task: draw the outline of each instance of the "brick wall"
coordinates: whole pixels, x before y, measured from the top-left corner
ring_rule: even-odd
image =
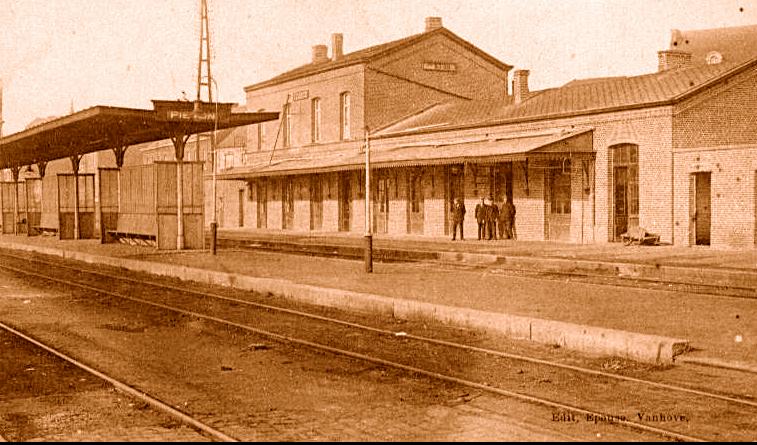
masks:
[[[425,41],[399,51],[368,65],[368,70],[377,70],[416,82],[473,99],[493,99],[505,97],[508,73],[444,35],[437,35]],[[423,65],[430,62],[445,65],[442,69],[429,69]]]
[[[675,149],[757,143],[757,132],[755,128],[757,121],[757,67],[708,89],[675,107],[673,123]]]
[[[363,139],[364,79],[363,66],[355,65],[268,87],[247,93],[246,104],[247,111],[256,111],[262,109],[269,111],[280,111],[288,96],[292,97],[299,92],[298,98],[305,96],[303,92],[307,92],[306,98],[295,100],[290,105],[292,113],[292,147],[312,147],[317,150],[321,145],[340,141],[340,118],[341,112],[340,95],[345,92],[349,92],[351,96],[351,139],[359,140]],[[321,143],[313,145],[312,140],[312,99],[318,97],[321,101]],[[265,128],[265,138],[262,151],[270,151],[273,147],[280,124],[279,120],[259,124]],[[258,125],[250,125],[248,129],[247,151],[252,153],[258,150]],[[276,150],[283,150],[283,134],[279,134]]]
[[[711,176],[711,224],[710,241],[713,248],[737,248],[754,247],[757,240],[757,213],[755,201],[755,172],[757,168],[757,92],[757,69],[753,68],[713,87],[677,105],[674,110],[673,123],[675,154],[675,215],[675,242],[679,245],[689,245],[693,243],[694,222],[691,217],[693,211],[694,193],[691,177],[695,172],[709,172]]]
[[[755,202],[757,166],[757,145],[740,148],[680,151],[676,153],[676,194],[675,206],[676,244],[683,245],[693,244],[691,232],[695,229],[694,222],[691,217],[694,190],[691,184],[691,175],[698,172],[709,172],[711,176],[711,234],[710,238],[711,246],[717,248],[745,248],[754,247],[757,237],[757,211]]]

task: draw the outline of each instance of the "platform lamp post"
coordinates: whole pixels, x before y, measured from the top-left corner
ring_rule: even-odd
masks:
[[[365,233],[364,237],[365,245],[364,257],[365,267],[365,273],[373,273],[372,248],[372,234],[370,189],[370,149],[369,128],[365,126]]]

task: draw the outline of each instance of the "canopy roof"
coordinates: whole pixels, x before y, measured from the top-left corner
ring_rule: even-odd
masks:
[[[377,168],[456,164],[470,162],[485,163],[489,162],[525,160],[527,157],[560,158],[576,155],[593,156],[593,128],[581,128],[570,131],[562,131],[521,134],[508,137],[470,141],[453,142],[446,144],[425,143],[371,148],[371,168]],[[355,170],[364,169],[364,154],[353,149],[329,153],[314,153],[295,158],[274,159],[270,162],[244,167],[235,168],[220,172],[218,176],[227,179],[246,179],[255,177],[317,173],[333,171]]]
[[[194,103],[182,101],[154,101],[154,110],[99,106],[93,107],[46,122],[0,139],[0,168],[18,167],[109,149],[165,139],[179,135],[187,135],[253,124],[278,119],[277,112],[232,113],[230,103],[201,103],[200,113],[194,113]]]

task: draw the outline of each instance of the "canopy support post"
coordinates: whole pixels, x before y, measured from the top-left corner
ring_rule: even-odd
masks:
[[[117,188],[118,186],[117,199],[118,211],[120,215],[121,209],[121,203],[122,199],[121,192],[121,174],[120,170],[122,170],[126,149],[130,146],[120,143],[111,149],[114,151],[116,165],[119,170],[117,177]]]
[[[13,231],[14,235],[18,235],[19,213],[19,204],[18,185],[20,169],[20,166],[14,166],[10,168],[14,184],[14,224]]]
[[[171,137],[174,146],[176,162],[177,200],[177,250],[183,250],[185,243],[183,213],[184,213],[183,204],[183,160],[186,143],[191,135],[186,135],[180,131]]]
[[[79,200],[79,172],[80,162],[83,156],[84,155],[72,155],[70,157],[74,178],[74,193],[75,197],[74,206],[74,239],[79,240],[81,236],[80,229],[80,223],[79,219],[80,215]]]

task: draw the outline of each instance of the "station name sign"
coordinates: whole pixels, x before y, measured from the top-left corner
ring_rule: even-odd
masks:
[[[199,112],[189,111],[167,110],[162,118],[162,120],[178,122],[190,121],[213,122],[217,119],[218,115],[214,112],[198,111]]]
[[[457,68],[456,64],[452,63],[431,61],[424,61],[422,67],[423,69],[427,71],[457,72]]]
[[[161,101],[153,100],[157,120],[171,122],[183,122],[187,123],[196,122],[209,123],[228,120],[231,114],[231,108],[232,104],[224,103],[195,102],[177,101]]]
[[[292,94],[292,101],[298,101],[308,99],[309,95],[309,90],[299,90],[301,91],[297,91]]]

